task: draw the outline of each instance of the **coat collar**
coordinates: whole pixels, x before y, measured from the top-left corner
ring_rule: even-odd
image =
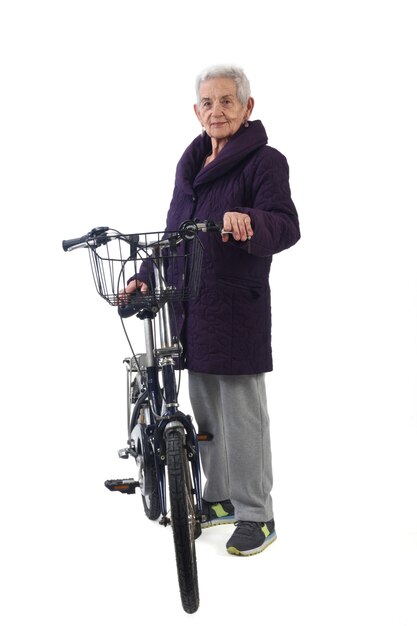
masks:
[[[243,127],[234,135],[229,140],[214,161],[202,168],[205,159],[211,150],[211,139],[205,134],[197,137],[187,148],[178,163],[176,175],[176,184],[186,191],[191,192],[193,188],[211,182],[224,175],[252,152],[267,144],[268,139],[262,121],[249,122],[249,127]]]

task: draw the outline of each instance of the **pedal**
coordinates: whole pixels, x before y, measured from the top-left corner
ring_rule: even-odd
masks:
[[[132,478],[126,479],[114,479],[106,480],[104,484],[111,491],[118,491],[121,493],[134,494],[136,489],[139,485],[138,481]]]

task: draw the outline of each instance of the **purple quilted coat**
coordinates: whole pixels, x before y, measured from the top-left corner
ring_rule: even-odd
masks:
[[[218,374],[255,374],[272,370],[271,331],[271,312],[269,278],[272,255],[292,246],[300,237],[297,213],[290,194],[288,165],[284,155],[267,145],[267,136],[261,121],[254,121],[231,137],[214,161],[203,168],[204,160],[211,151],[211,140],[207,135],[199,136],[186,149],[177,166],[174,192],[167,218],[167,230],[174,230],[185,220],[191,218],[221,222],[225,211],[238,211],[250,215],[254,234],[250,242],[236,242],[231,238],[225,244],[216,233],[203,234],[204,255],[201,290],[198,299],[184,303],[182,310],[177,310],[177,330],[184,347],[184,366],[196,372]]]

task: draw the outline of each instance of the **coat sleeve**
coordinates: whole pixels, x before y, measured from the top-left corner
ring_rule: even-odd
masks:
[[[254,234],[250,242],[246,243],[248,252],[259,257],[267,257],[282,251],[294,245],[300,239],[300,233],[298,215],[294,204],[292,200],[289,182],[289,168],[286,158],[275,149],[269,147],[257,162],[253,172],[252,185],[252,207],[238,207],[237,210],[250,215]]]

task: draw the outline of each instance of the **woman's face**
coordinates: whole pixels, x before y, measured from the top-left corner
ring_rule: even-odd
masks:
[[[244,107],[239,101],[236,94],[236,85],[233,79],[229,78],[217,78],[206,80],[200,84],[200,105],[194,105],[195,112],[200,122],[209,136],[214,139],[220,140],[226,140],[238,131],[243,123],[248,120],[252,111],[254,103],[253,99],[249,98],[248,102]]]

